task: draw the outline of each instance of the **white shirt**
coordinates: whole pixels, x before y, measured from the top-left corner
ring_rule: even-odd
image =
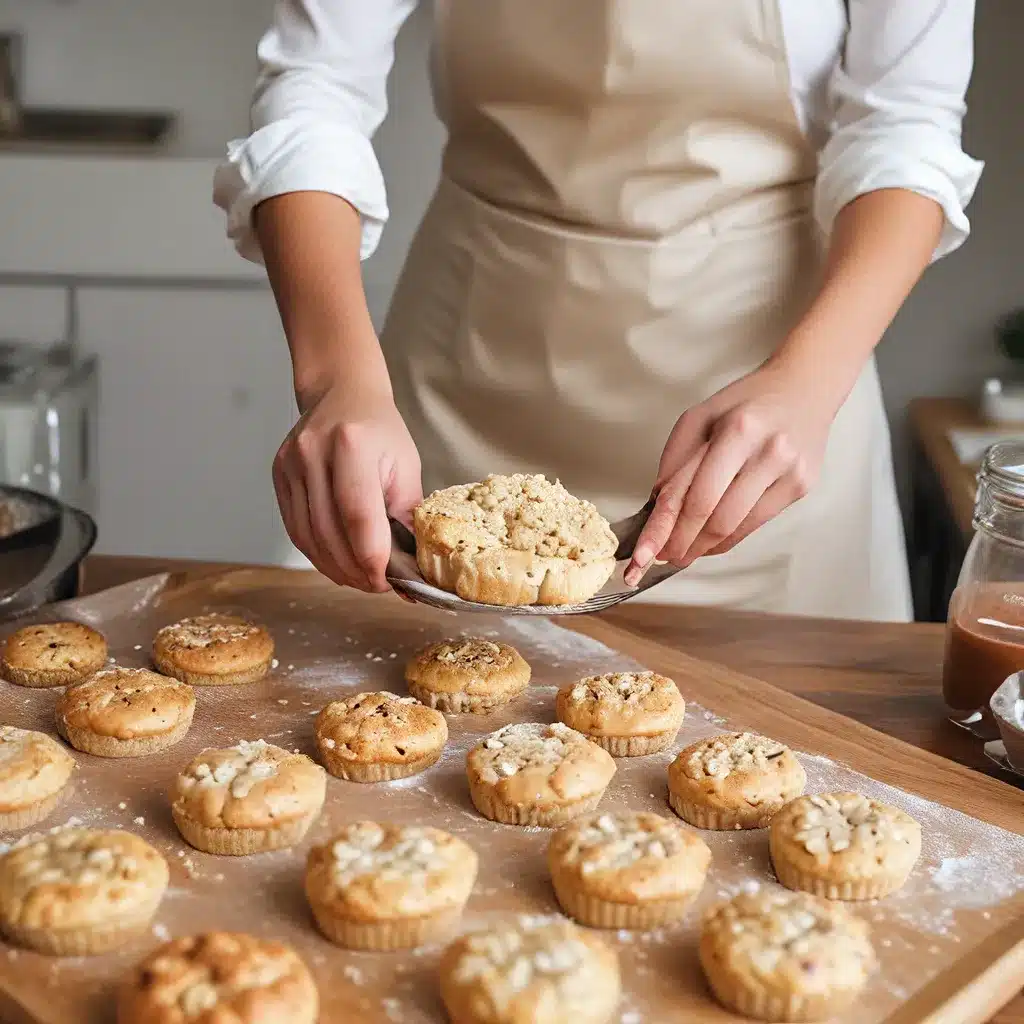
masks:
[[[826,233],[840,210],[857,196],[881,188],[904,188],[931,198],[942,206],[947,221],[935,258],[956,249],[970,232],[965,210],[980,177],[982,164],[966,155],[961,146],[961,128],[973,58],[974,0],[849,0],[849,26],[843,0],[778,0],[790,68],[792,98],[804,130],[821,154],[815,196],[815,215]],[[386,186],[370,140],[387,113],[386,81],[393,62],[395,37],[418,0],[278,0],[274,24],[258,45],[261,74],[252,111],[252,135],[229,144],[227,160],[216,173],[215,200],[228,214],[228,232],[242,256],[259,262],[259,247],[251,227],[251,211],[262,200],[292,191],[315,190],[343,196],[362,214],[362,258],[374,252],[388,216]]]

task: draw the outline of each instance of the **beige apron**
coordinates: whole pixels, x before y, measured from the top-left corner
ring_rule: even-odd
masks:
[[[761,364],[805,308],[819,273],[821,254],[810,211],[816,160],[796,120],[776,0],[437,0],[435,91],[449,134],[439,189],[412,247],[382,336],[399,405],[420,448],[427,490],[502,472],[541,471],[594,502],[611,520],[632,513],[648,499],[666,438],[680,413]],[[709,557],[648,593],[649,599],[843,617],[905,619],[910,607],[905,555],[880,389],[873,364],[867,368],[834,424],[820,481],[810,495],[723,556]]]

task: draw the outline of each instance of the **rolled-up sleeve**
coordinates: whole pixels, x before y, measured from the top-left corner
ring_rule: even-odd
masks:
[[[387,113],[386,81],[394,59],[395,38],[418,0],[278,0],[273,25],[259,43],[260,76],[252,109],[252,134],[228,144],[227,158],[216,170],[213,200],[227,213],[227,232],[242,256],[259,263],[262,257],[252,224],[252,212],[259,203],[274,196],[297,191],[321,191],[344,197],[360,214],[362,221],[361,257],[365,259],[375,250],[388,215],[385,183],[370,140]]]
[[[819,222],[827,233],[841,209],[858,196],[879,189],[902,188],[932,198],[945,212],[945,225],[934,259],[955,250],[968,236],[969,224],[965,211],[980,178],[983,164],[965,154],[960,141],[966,94],[973,63],[974,0],[852,0],[844,55],[830,81],[834,116],[829,138],[822,152],[814,208]]]

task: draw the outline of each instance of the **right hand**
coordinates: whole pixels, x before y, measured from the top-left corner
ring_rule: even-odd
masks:
[[[335,384],[308,400],[299,400],[302,414],[279,449],[273,467],[274,484],[284,523],[291,539],[321,573],[336,583],[369,592],[383,592],[391,589],[385,577],[392,542],[388,514],[410,526],[412,508],[422,500],[419,453],[390,394],[356,394]]]

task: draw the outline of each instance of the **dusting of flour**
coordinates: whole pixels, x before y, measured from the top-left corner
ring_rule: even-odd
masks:
[[[263,685],[202,691],[192,731],[162,764],[157,758],[92,764],[76,775],[74,792],[54,824],[83,823],[130,828],[154,843],[171,863],[172,884],[159,921],[175,935],[182,929],[262,929],[296,948],[316,974],[327,1009],[351,1008],[361,1022],[421,1024],[442,1019],[436,984],[439,946],[384,956],[331,948],[311,929],[299,882],[309,843],[325,841],[342,825],[363,818],[433,825],[465,838],[480,854],[479,877],[461,926],[470,929],[512,912],[557,912],[545,861],[549,830],[496,825],[481,818],[468,798],[465,755],[483,736],[511,722],[553,721],[555,689],[584,676],[646,667],[583,635],[535,617],[452,616],[402,605],[385,618],[327,588],[307,590],[311,601],[294,602],[295,586],[283,577],[257,575],[220,595],[236,611],[272,625],[279,663]],[[531,687],[511,705],[493,714],[448,716],[449,741],[437,765],[411,778],[367,787],[330,779],[324,812],[303,845],[247,859],[219,858],[193,851],[180,840],[167,813],[165,775],[205,746],[261,737],[315,756],[312,716],[329,701],[364,689],[405,693],[403,669],[413,652],[429,642],[459,634],[481,635],[513,644],[533,667]],[[881,967],[861,1002],[836,1024],[880,1024],[927,982],[946,971],[981,934],[980,923],[1000,924],[1008,917],[1004,902],[1024,890],[1024,839],[861,775],[840,763],[797,751],[808,775],[808,791],[857,790],[902,808],[923,824],[923,856],[904,889],[885,900],[852,907],[871,924]],[[713,852],[708,880],[690,916],[677,928],[605,936],[620,956],[624,995],[615,1024],[672,1024],[705,1019],[710,1004],[695,953],[699,919],[709,904],[743,890],[776,886],[764,831],[701,834]],[[669,814],[665,770],[679,749],[707,735],[751,726],[688,701],[685,723],[671,752],[621,760],[600,807]],[[118,608],[114,600],[75,602],[75,616],[104,630],[118,659],[142,660],[155,627],[198,611],[192,599],[160,598],[159,587],[127,591]],[[0,691],[0,708],[15,725],[52,729],[52,694]],[[100,957],[51,968],[97,984],[111,966]],[[245,892],[245,900],[223,899],[223,892]]]

